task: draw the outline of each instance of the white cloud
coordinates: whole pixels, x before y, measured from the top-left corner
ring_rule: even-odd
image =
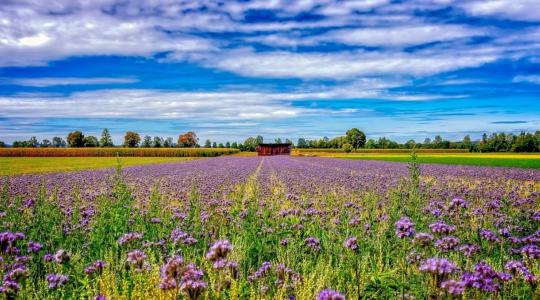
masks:
[[[331,31],[318,39],[325,41],[335,41],[353,45],[378,46],[409,46],[422,44],[441,41],[445,41],[462,38],[467,38],[486,34],[482,30],[470,28],[460,25],[443,25],[421,24],[419,25],[401,25],[390,27],[343,29]]]
[[[218,57],[207,57],[204,63],[210,66],[247,76],[259,77],[321,79],[343,79],[361,76],[388,75],[408,75],[417,76],[428,75],[470,67],[477,67],[496,60],[497,56],[493,54],[458,54],[450,53],[434,54],[418,53],[414,54],[403,52],[363,52],[317,53],[300,53],[277,51],[257,53],[246,49],[222,52]]]
[[[92,85],[111,84],[135,83],[139,81],[134,78],[103,78],[99,77],[95,78],[85,78],[63,77],[48,77],[46,78],[22,78],[18,79],[6,80],[8,83],[22,86],[43,87],[63,85]]]
[[[529,83],[540,84],[540,75],[524,75],[520,76],[517,76],[513,78],[513,82],[525,82]]]
[[[536,0],[474,0],[472,1],[466,1],[460,6],[468,13],[474,16],[483,16],[507,19],[511,19],[521,21],[536,21],[540,20],[540,1]]]

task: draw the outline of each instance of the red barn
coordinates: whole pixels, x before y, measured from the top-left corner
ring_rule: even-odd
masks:
[[[276,143],[272,144],[259,144],[256,149],[258,153],[259,156],[283,155],[289,155],[291,154],[292,144],[286,143]]]

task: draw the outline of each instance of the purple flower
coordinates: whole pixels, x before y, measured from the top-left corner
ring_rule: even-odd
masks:
[[[308,248],[314,251],[318,251],[321,249],[320,244],[320,240],[314,237],[307,237],[304,241],[306,246],[310,247]]]
[[[9,254],[15,254],[19,252],[19,249],[15,246],[17,241],[25,238],[25,234],[18,232],[15,233],[11,232],[1,232],[0,235],[0,252],[6,253]]]
[[[414,235],[415,231],[414,227],[414,223],[407,217],[402,217],[402,218],[398,220],[395,224],[396,230],[396,235],[400,238],[410,237]]]
[[[452,225],[449,225],[441,221],[437,221],[429,225],[430,230],[435,234],[447,235],[455,231],[456,229],[456,227]]]
[[[61,249],[54,254],[53,258],[55,262],[61,264],[69,261],[71,254],[65,250]]]
[[[442,251],[445,252],[456,249],[460,242],[461,241],[457,238],[452,236],[446,236],[448,237],[444,237],[441,239],[436,241],[435,243],[435,247],[436,247]]]
[[[195,300],[199,298],[203,293],[207,286],[204,280],[204,272],[196,267],[194,264],[189,264],[183,274],[180,280],[180,289],[187,295],[190,300]]]
[[[474,244],[465,244],[459,247],[459,251],[463,253],[466,257],[470,257],[480,251],[480,247],[478,245]]]
[[[280,245],[284,246],[288,245],[289,241],[287,238],[285,238],[280,241]]]
[[[29,241],[27,244],[28,252],[31,253],[37,252],[41,250],[42,249],[42,245],[40,243],[32,241]]]
[[[345,296],[337,291],[329,289],[325,289],[320,292],[317,298],[317,300],[344,300],[346,299]]]
[[[227,256],[232,250],[232,246],[228,240],[219,240],[214,243],[210,248],[206,255],[207,259],[213,262],[217,261],[221,259],[225,259]]]
[[[55,289],[61,286],[66,284],[68,281],[68,276],[60,274],[48,274],[46,278],[46,279],[48,283],[48,288],[51,289]]]
[[[480,262],[476,265],[473,273],[464,273],[462,277],[462,281],[464,282],[465,286],[474,288],[479,289],[485,292],[495,292],[499,291],[501,286],[499,282],[501,279],[500,274],[493,270],[486,262]]]
[[[530,259],[536,259],[540,258],[540,249],[538,246],[534,245],[527,245],[523,247],[520,250],[523,255]]]
[[[133,266],[134,267],[136,272],[141,272],[148,268],[149,267],[146,262],[147,256],[143,251],[137,250],[133,250],[128,253],[128,255],[127,260],[129,264]]]
[[[453,296],[457,296],[462,295],[463,291],[464,291],[465,285],[463,282],[454,280],[448,280],[441,283],[441,288],[447,292],[449,294]]]
[[[423,263],[418,267],[421,272],[439,275],[448,275],[454,273],[458,271],[458,269],[454,263],[444,258],[429,258]]]
[[[484,240],[492,242],[499,242],[500,240],[500,238],[492,231],[485,229],[481,229],[480,231],[480,235]]]
[[[260,268],[255,272],[252,275],[248,276],[248,280],[251,281],[253,281],[260,278],[266,276],[264,275],[268,274],[272,266],[270,262],[266,261],[264,262],[263,262]]]
[[[103,295],[100,294],[96,296],[95,299],[96,300],[106,300],[106,297]]]
[[[416,234],[413,240],[413,244],[414,243],[421,246],[428,246],[433,242],[434,238],[431,234],[421,232]]]
[[[20,285],[15,281],[11,279],[5,278],[3,281],[2,285],[0,287],[0,293],[11,294],[15,294],[19,291],[20,287]]]
[[[121,245],[129,244],[142,239],[143,235],[142,233],[133,232],[131,233],[127,233],[122,236],[118,239],[118,244]]]
[[[198,241],[189,234],[184,232],[177,228],[172,231],[171,235],[171,239],[173,243],[178,244],[176,243],[181,243],[187,245],[192,245],[194,244]]]
[[[84,270],[85,274],[89,275],[95,273],[101,273],[106,265],[106,263],[105,262],[101,260],[98,260],[96,261],[90,265],[86,266]]]
[[[359,249],[358,242],[356,237],[348,237],[350,238],[346,239],[343,245],[344,245],[344,247],[354,251],[356,251]]]

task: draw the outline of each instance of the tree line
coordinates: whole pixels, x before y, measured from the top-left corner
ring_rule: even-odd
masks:
[[[312,139],[298,138],[296,145],[289,139],[275,139],[273,143],[288,143],[297,148],[330,149],[342,149],[347,152],[359,149],[466,149],[472,152],[540,152],[540,130],[533,133],[523,132],[516,134],[500,132],[489,135],[483,134],[480,140],[473,141],[468,134],[460,141],[450,141],[437,135],[432,139],[427,137],[421,144],[412,139],[404,143],[399,143],[385,137],[367,139],[364,132],[356,128],[347,130],[345,135],[332,138],[324,137],[320,139]],[[40,143],[35,136],[26,141],[14,141],[11,147],[115,147],[108,129],[103,129],[100,139],[91,135],[86,136],[80,131],[74,131],[69,133],[65,140],[60,137],[55,137],[51,140],[43,139]],[[145,147],[149,148],[172,147],[200,147],[198,138],[195,132],[191,131],[179,135],[175,142],[171,136],[165,138],[157,136],[152,137],[147,135],[142,138],[137,132],[127,131],[124,137],[124,143],[120,146],[129,147]],[[231,142],[220,143],[207,139],[203,145],[207,148],[234,148],[243,151],[255,151],[257,146],[265,141],[261,135],[253,137],[248,137],[243,143]],[[6,147],[5,143],[0,141],[0,147]]]

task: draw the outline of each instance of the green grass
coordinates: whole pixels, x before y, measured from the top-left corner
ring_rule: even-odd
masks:
[[[78,170],[106,168],[117,166],[117,157],[0,157],[0,176],[9,175],[16,175],[34,173],[59,172],[64,171],[74,171]],[[187,161],[195,158],[185,157],[120,157],[122,166],[128,166],[172,162]]]
[[[540,169],[540,154],[527,154],[505,153],[482,153],[438,154],[426,154],[418,153],[418,162],[423,163],[448,164],[457,165],[472,165],[485,166],[506,167],[527,168]],[[320,156],[340,158],[366,160],[377,160],[399,162],[408,162],[411,155],[402,153],[396,154],[378,154],[370,153],[362,154],[358,153],[344,154],[334,154],[330,153],[327,155],[320,155]]]

